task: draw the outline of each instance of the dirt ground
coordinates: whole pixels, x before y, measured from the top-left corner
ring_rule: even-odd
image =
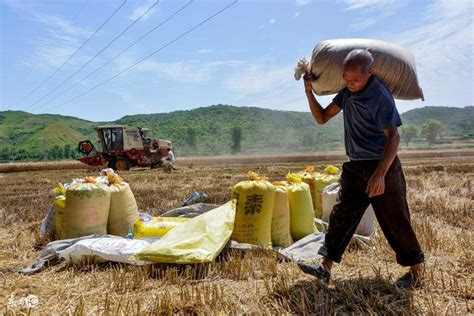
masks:
[[[255,252],[225,251],[211,264],[181,266],[160,264],[142,267],[117,264],[106,264],[75,266],[62,263],[37,274],[27,275],[9,272],[9,269],[27,266],[35,260],[44,244],[37,239],[38,226],[51,204],[52,194],[51,189],[59,182],[66,182],[76,177],[97,175],[97,170],[53,170],[0,173],[0,313],[67,314],[127,314],[176,313],[207,314],[213,312],[238,313],[311,313],[324,314],[347,313],[416,314],[473,314],[473,284],[474,262],[473,258],[474,156],[460,157],[402,158],[408,185],[408,198],[412,213],[412,221],[426,256],[427,279],[424,287],[416,291],[398,290],[392,283],[405,271],[395,263],[395,257],[378,227],[374,246],[351,247],[346,253],[341,264],[335,267],[332,280],[328,286],[300,272],[294,263],[281,261],[271,252],[262,250]],[[309,164],[322,165],[322,159],[311,162],[253,162],[248,164],[222,163],[218,166],[202,166],[190,163],[181,165],[177,172],[165,173],[159,169],[139,169],[121,174],[130,184],[141,210],[156,215],[180,206],[185,197],[195,191],[205,191],[210,197],[209,203],[223,204],[230,199],[233,185],[244,179],[247,171],[252,170],[273,180],[281,180],[288,171],[298,171]],[[32,309],[26,309],[25,299],[30,295],[38,297],[38,306]],[[330,161],[340,166],[341,159]]]

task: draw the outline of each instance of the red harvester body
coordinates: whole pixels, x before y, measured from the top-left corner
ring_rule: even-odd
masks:
[[[102,126],[96,127],[96,129],[102,149],[102,151],[98,151],[94,146],[90,140],[81,141],[78,146],[78,150],[86,156],[78,159],[79,161],[92,166],[101,166],[107,164],[109,168],[116,170],[127,170],[134,166],[147,167],[156,167],[161,165],[163,157],[167,157],[168,150],[171,146],[171,141],[159,139],[152,139],[147,136],[147,129],[138,128],[131,128],[119,125],[112,125],[108,126]]]

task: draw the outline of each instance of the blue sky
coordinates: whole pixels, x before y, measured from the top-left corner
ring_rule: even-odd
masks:
[[[189,109],[221,103],[242,106],[254,106],[282,110],[309,111],[304,94],[303,83],[293,80],[293,69],[299,58],[309,57],[316,42],[333,38],[371,38],[394,42],[407,48],[415,55],[419,79],[425,94],[425,101],[396,101],[400,112],[423,106],[465,106],[474,104],[473,73],[474,32],[473,21],[474,12],[473,1],[455,0],[416,1],[400,0],[343,0],[339,1],[319,0],[241,0],[224,12],[137,66],[91,92],[63,105],[65,101],[81,94],[161,47],[232,1],[216,0],[195,0],[175,17],[92,76],[81,82],[83,78],[115,56],[138,38],[190,1],[162,0],[120,38],[79,72],[47,97],[43,98],[84,64],[157,0],[128,0],[117,13],[67,64],[39,89],[27,98],[22,99],[51,75],[125,0],[0,0],[1,12],[1,77],[0,110],[26,110],[33,113],[53,113],[75,116],[91,120],[114,120],[128,114],[166,112]],[[318,98],[324,105],[329,103],[331,96]]]

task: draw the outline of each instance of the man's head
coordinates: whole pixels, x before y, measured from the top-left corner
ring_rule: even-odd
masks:
[[[344,60],[343,67],[343,77],[347,84],[348,89],[352,92],[356,92],[362,90],[365,86],[370,78],[372,74],[372,70],[373,58],[372,54],[368,50],[360,49],[354,49],[348,54]]]

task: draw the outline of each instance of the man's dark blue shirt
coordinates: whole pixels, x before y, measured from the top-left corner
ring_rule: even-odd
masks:
[[[394,99],[388,89],[373,75],[362,90],[354,93],[345,88],[338,93],[332,101],[343,110],[345,137],[345,143],[346,153],[350,160],[374,160],[382,158],[385,145],[387,139],[383,131],[383,129],[402,125],[401,119],[395,105]]]

